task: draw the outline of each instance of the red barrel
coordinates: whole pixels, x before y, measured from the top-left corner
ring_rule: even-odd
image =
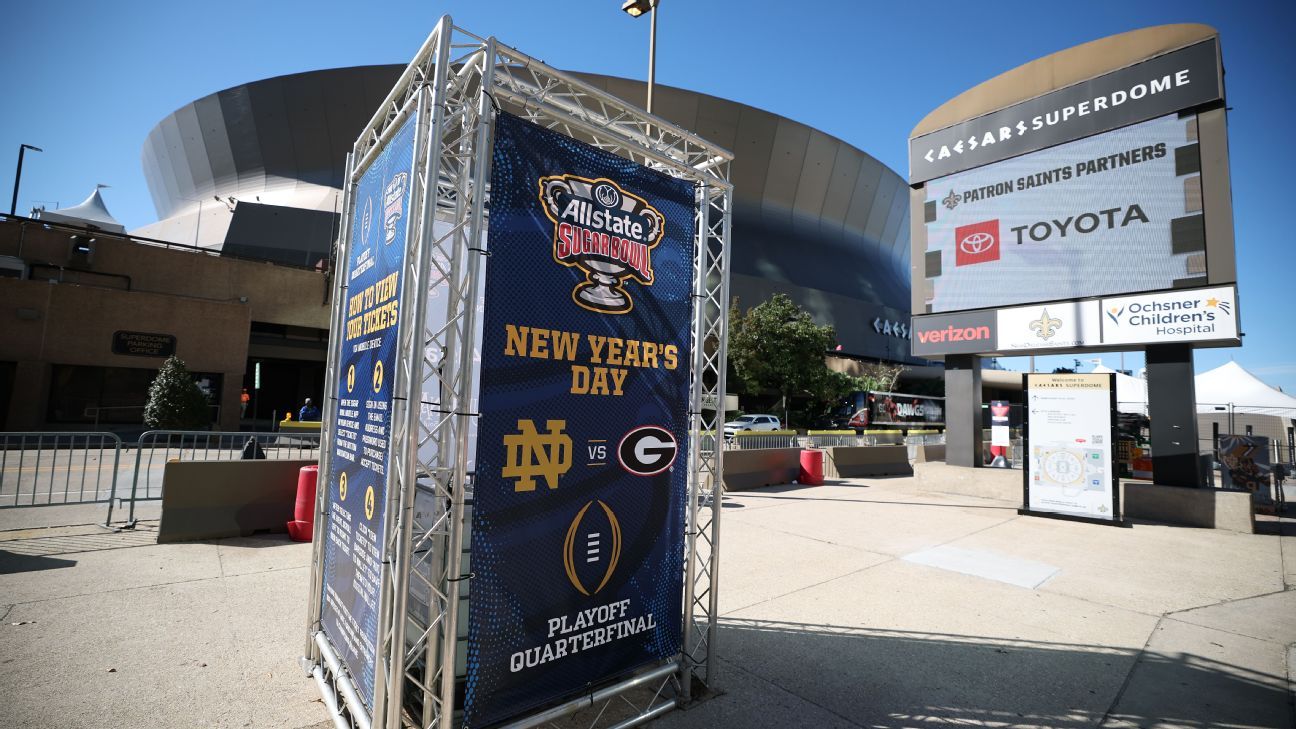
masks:
[[[291,539],[295,541],[311,541],[313,536],[313,528],[318,472],[318,465],[303,466],[299,471],[297,494],[293,521],[287,522],[287,528]]]
[[[802,450],[800,454],[800,464],[799,483],[809,485],[822,485],[824,481],[824,469],[823,464],[824,450]]]

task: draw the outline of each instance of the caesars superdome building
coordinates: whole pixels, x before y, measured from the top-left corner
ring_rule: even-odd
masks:
[[[753,107],[685,90],[659,86],[655,90],[655,113],[732,151],[735,194],[731,294],[744,310],[782,292],[812,313],[817,321],[835,326],[843,355],[910,363],[907,335],[910,310],[908,187],[899,175],[860,149],[805,125]],[[311,266],[327,258],[336,235],[346,152],[405,67],[384,65],[306,72],[249,83],[194,100],[161,121],[149,134],[142,153],[144,171],[160,220],[134,234],[214,248],[233,254]],[[646,96],[643,82],[578,72],[580,79],[619,97],[635,100]]]

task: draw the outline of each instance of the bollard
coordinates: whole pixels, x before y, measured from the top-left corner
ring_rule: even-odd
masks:
[[[824,455],[825,451],[816,449],[807,449],[800,452],[800,464],[799,483],[807,485],[822,485],[824,481]]]
[[[294,513],[294,520],[287,522],[287,528],[291,539],[295,541],[306,542],[312,541],[314,516],[318,474],[318,465],[303,466],[299,471],[298,487]]]

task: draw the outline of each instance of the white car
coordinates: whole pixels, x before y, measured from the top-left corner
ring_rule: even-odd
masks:
[[[725,423],[723,431],[725,439],[732,439],[737,432],[752,431],[776,431],[781,429],[780,421],[776,416],[767,414],[749,414]]]

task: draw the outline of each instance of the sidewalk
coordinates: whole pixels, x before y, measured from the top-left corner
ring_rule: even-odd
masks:
[[[719,661],[717,676],[723,694],[655,722],[658,727],[921,727],[960,723],[995,726],[1215,726],[1290,727],[1296,724],[1289,679],[1296,656],[1296,523],[1270,521],[1274,535],[1247,535],[1146,524],[1124,529],[1017,516],[1016,504],[940,493],[913,478],[848,480],[821,487],[787,486],[725,496],[721,535]],[[112,534],[93,526],[0,532],[0,726],[323,727],[332,725],[296,661],[303,648],[310,548],[279,535],[179,545],[152,545],[146,521],[141,531]]]

